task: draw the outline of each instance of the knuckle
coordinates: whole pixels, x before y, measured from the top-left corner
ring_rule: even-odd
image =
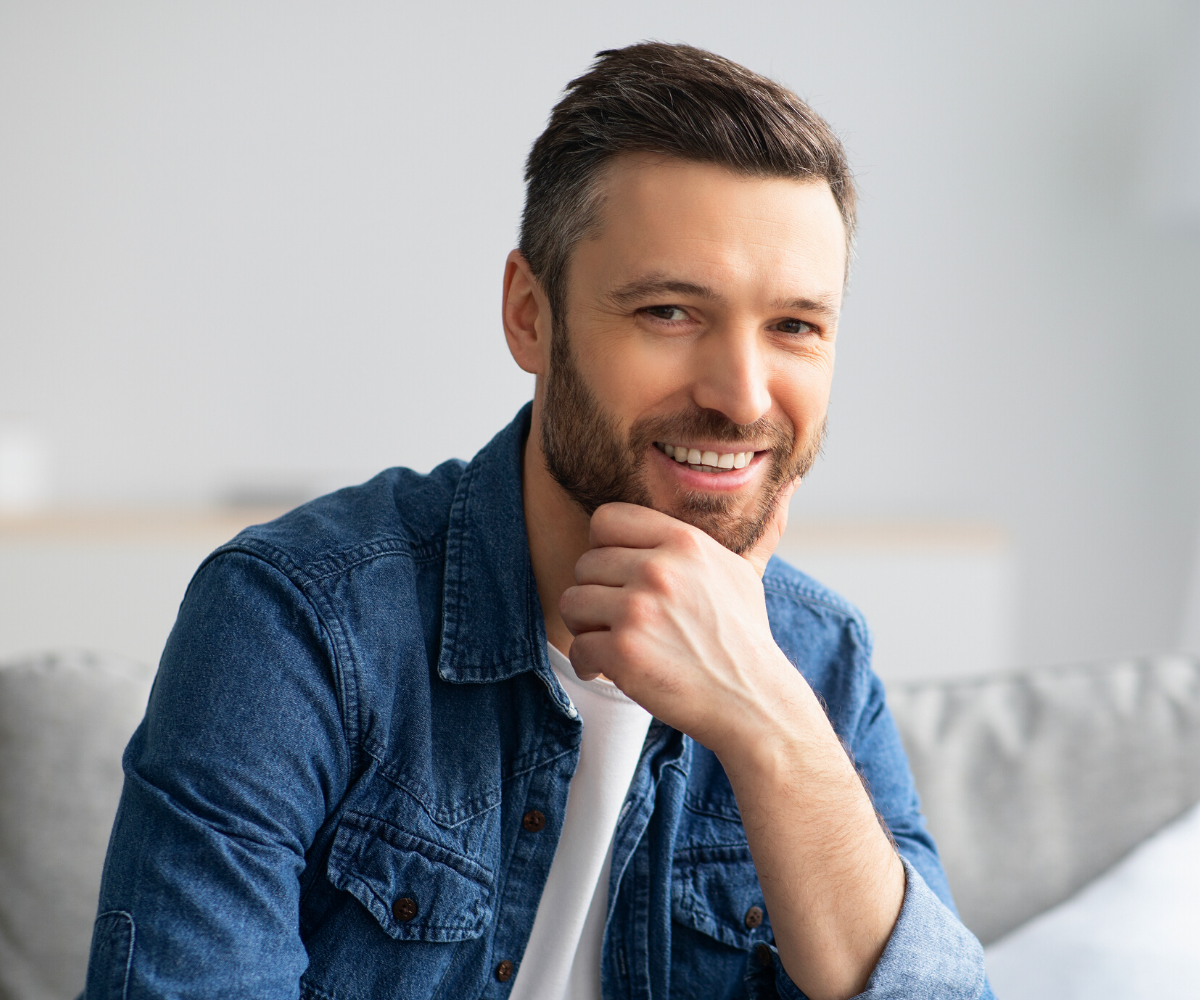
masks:
[[[616,515],[613,505],[607,504],[597,508],[592,515],[590,524],[593,530],[603,530],[610,526]]]
[[[573,612],[577,605],[579,590],[575,587],[570,587],[563,591],[560,597],[559,604],[560,613],[566,615]]]
[[[688,557],[698,556],[702,552],[701,534],[699,530],[689,525],[681,525],[679,529],[675,532],[674,545],[681,553]]]
[[[660,558],[650,558],[643,563],[641,574],[642,580],[647,587],[659,593],[670,593],[674,587],[675,581],[675,575],[667,561]]]
[[[632,660],[637,654],[639,643],[637,637],[629,631],[623,630],[616,633],[612,638],[612,648],[617,659],[624,661]]]
[[[643,626],[651,623],[657,618],[658,604],[653,595],[642,592],[635,592],[628,599],[626,611],[626,618],[630,625]]]
[[[597,568],[596,549],[590,549],[581,556],[577,561],[575,565],[574,576],[577,584],[582,582],[594,574]]]

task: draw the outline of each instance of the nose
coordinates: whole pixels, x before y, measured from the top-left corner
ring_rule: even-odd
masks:
[[[772,403],[768,382],[769,369],[759,333],[755,328],[727,328],[708,331],[697,346],[698,354],[692,393],[693,402],[701,408],[717,410],[736,423],[743,425],[750,424],[769,413]]]

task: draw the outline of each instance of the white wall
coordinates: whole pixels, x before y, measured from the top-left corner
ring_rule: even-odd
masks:
[[[792,519],[776,551],[779,556],[853,601],[865,616],[873,637],[872,667],[885,683],[986,675],[1012,668],[1017,658],[1014,646],[1014,567],[1011,543],[1004,533],[991,526],[953,523],[826,522]],[[0,610],[0,629],[3,633],[4,612]]]
[[[793,85],[844,133],[863,187],[859,257],[845,314],[828,454],[795,503],[794,516],[964,518],[997,522],[1016,542],[1020,661],[1041,662],[1155,649],[1175,644],[1200,500],[1200,325],[1192,300],[1200,271],[1200,241],[1155,227],[1137,206],[1148,128],[1193,5],[1163,0],[960,3],[955,2],[488,4],[63,3],[4,0],[0,17],[0,409],[31,421],[49,445],[52,497],[68,504],[201,503],[236,491],[317,490],[397,462],[425,469],[448,455],[470,456],[530,393],[530,382],[508,359],[497,319],[500,270],[520,213],[522,159],[560,88],[597,50],[651,36],[708,46]]]

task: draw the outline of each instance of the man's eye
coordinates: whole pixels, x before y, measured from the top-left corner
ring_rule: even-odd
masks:
[[[687,314],[681,307],[667,305],[665,306],[652,306],[645,309],[646,313],[657,319],[673,322],[677,322],[687,318]]]
[[[792,334],[800,334],[814,331],[814,327],[803,321],[795,319],[788,319],[780,321],[776,327],[782,332]]]

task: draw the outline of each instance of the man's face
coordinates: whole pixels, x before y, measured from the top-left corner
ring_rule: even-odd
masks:
[[[619,500],[652,507],[697,526],[737,553],[749,549],[760,536],[787,484],[808,471],[820,448],[833,370],[834,344],[846,262],[845,229],[827,183],[741,177],[716,166],[640,155],[620,157],[609,167],[602,182],[603,220],[599,234],[577,246],[568,271],[565,317],[556,321],[542,403],[541,443],[550,473],[589,513],[602,503]]]

